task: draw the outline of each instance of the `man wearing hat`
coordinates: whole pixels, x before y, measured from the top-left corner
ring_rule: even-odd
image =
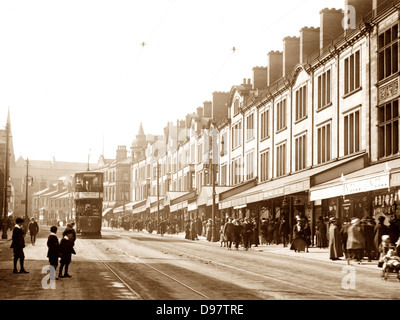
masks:
[[[364,255],[365,243],[364,231],[361,225],[361,221],[357,218],[353,218],[347,232],[348,233],[347,244],[347,249],[349,252],[350,256],[348,259],[348,264],[350,264],[350,259],[354,259],[360,264],[362,263],[363,255]]]
[[[25,246],[24,233],[22,227],[25,219],[19,218],[16,219],[16,224],[13,230],[12,238],[12,242],[10,248],[13,248],[14,258],[14,266],[13,273],[29,273],[29,272],[24,269],[24,258],[25,258],[23,249]],[[17,263],[19,259],[20,263],[20,271],[18,272],[17,267]]]
[[[338,221],[335,217],[331,217],[329,221],[330,222],[329,233],[329,249],[330,257],[331,261],[340,260],[340,257],[343,257],[342,243],[340,233],[340,231],[338,227]]]

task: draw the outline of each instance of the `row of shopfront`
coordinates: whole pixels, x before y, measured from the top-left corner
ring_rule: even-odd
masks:
[[[336,217],[342,222],[355,217],[361,218],[367,216],[377,220],[379,216],[385,216],[387,225],[392,219],[400,219],[400,159],[368,165],[368,158],[366,154],[360,154],[352,157],[335,161],[325,165],[309,169],[261,184],[257,184],[257,178],[234,187],[225,187],[215,186],[215,218],[220,221],[227,217],[238,218],[250,217],[259,223],[262,218],[273,219],[279,219],[285,216],[292,228],[296,222],[296,216],[305,216],[310,223],[312,232],[318,218]],[[176,219],[182,229],[186,221],[197,218],[203,221],[212,218],[213,192],[212,186],[204,186],[198,195],[196,191],[186,192],[168,192],[164,198],[150,197],[146,200],[130,203],[124,206],[114,209],[114,214],[128,214],[141,220],[154,219]]]

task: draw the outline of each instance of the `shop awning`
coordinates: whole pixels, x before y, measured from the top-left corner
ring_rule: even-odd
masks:
[[[133,209],[132,212],[133,215],[141,213],[146,211],[146,205],[141,205],[143,206],[140,206],[136,208]]]
[[[165,205],[166,205],[170,206],[174,201],[175,200],[188,194],[190,193],[186,191],[180,192],[182,191],[168,191],[166,194],[165,201]]]
[[[194,202],[196,198],[196,192],[194,191],[190,191],[192,192],[186,192],[182,195],[176,198],[170,202],[169,206],[170,210],[168,211],[173,212],[187,208],[188,208],[189,202]]]
[[[102,216],[104,216],[108,213],[114,209],[112,208],[108,208],[102,212]]]
[[[343,173],[349,173],[365,167],[366,159],[367,159],[365,154],[361,154],[356,156],[332,162],[328,164],[316,167],[310,169],[261,184],[234,196],[224,199],[220,199],[219,206],[220,209],[224,209],[234,207],[239,207],[248,204],[292,194],[298,193],[311,190],[309,189],[318,183],[323,183],[339,176]]]
[[[314,201],[360,193],[383,189],[386,189],[400,185],[400,159],[398,159],[382,163],[376,164],[332,180],[326,183],[320,184],[310,189],[310,201]]]
[[[212,198],[213,188],[210,186],[203,186],[197,198],[197,206],[203,206],[201,205],[211,206],[212,204]],[[231,187],[226,187],[216,186],[215,189],[216,195],[215,199],[215,203],[218,204],[219,202],[219,194],[226,191],[231,189]]]

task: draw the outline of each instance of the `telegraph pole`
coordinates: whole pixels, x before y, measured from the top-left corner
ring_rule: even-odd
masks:
[[[4,188],[4,198],[3,196],[4,203],[3,207],[4,209],[3,216],[2,235],[2,239],[7,239],[7,230],[8,208],[8,199],[9,185],[8,187],[9,181],[9,129],[10,131],[9,125],[9,121],[7,121],[6,128],[6,138],[5,167]]]
[[[156,169],[157,175],[157,234],[160,233],[161,230],[159,230],[160,226],[160,205],[159,201],[160,196],[159,183],[159,162],[157,159],[157,171]]]

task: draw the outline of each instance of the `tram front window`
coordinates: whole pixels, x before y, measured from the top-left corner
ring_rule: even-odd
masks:
[[[95,202],[90,202],[92,203],[77,204],[76,211],[77,209],[77,214],[80,216],[100,216],[101,214],[101,205],[100,205]]]

